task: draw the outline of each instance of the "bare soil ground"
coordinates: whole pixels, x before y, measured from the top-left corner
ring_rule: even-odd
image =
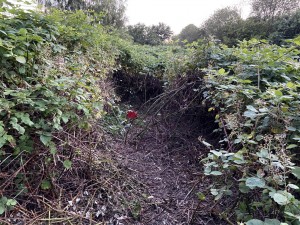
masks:
[[[195,119],[187,118],[173,119],[163,119],[162,116],[147,118],[148,127],[144,127],[133,126],[129,132],[126,145],[122,139],[115,143],[112,149],[115,149],[116,156],[122,168],[136,180],[142,184],[141,192],[144,197],[143,202],[136,202],[137,206],[131,213],[136,220],[124,220],[123,224],[142,225],[184,225],[193,224],[198,225],[207,224],[211,225],[218,224],[226,224],[218,219],[217,215],[217,210],[213,202],[209,197],[204,201],[198,201],[197,193],[208,193],[210,182],[207,178],[203,176],[203,170],[200,161],[207,154],[207,150],[200,142],[198,138],[203,132],[207,132],[206,127],[211,132],[210,120],[196,121],[199,117]]]

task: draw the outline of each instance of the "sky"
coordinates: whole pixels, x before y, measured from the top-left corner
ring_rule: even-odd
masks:
[[[249,5],[247,0],[127,0],[127,10],[128,24],[133,25],[139,23],[139,22],[148,25],[159,24],[157,23],[162,22],[170,26],[173,32],[177,35],[186,25],[193,24],[199,26],[207,19],[218,9],[223,8],[227,6],[236,6],[241,10],[241,14],[243,18],[247,17],[249,13],[250,9]]]

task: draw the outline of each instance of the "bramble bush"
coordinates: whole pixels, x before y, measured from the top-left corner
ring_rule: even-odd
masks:
[[[0,214],[4,213],[6,209],[10,209],[23,194],[38,187],[44,190],[50,189],[52,181],[55,177],[55,173],[46,173],[48,165],[61,165],[68,170],[72,165],[72,158],[63,154],[58,147],[60,141],[53,138],[53,133],[59,133],[67,129],[73,129],[80,128],[88,130],[96,119],[102,117],[105,113],[103,109],[105,94],[99,87],[99,83],[103,81],[109,72],[114,70],[116,63],[115,58],[119,53],[112,43],[116,37],[109,35],[101,25],[93,23],[93,18],[81,11],[73,12],[54,11],[46,15],[37,12],[20,10],[12,5],[1,8],[0,21],[0,81],[0,164],[2,176],[0,176]],[[43,165],[33,166],[33,160],[38,157],[44,160]],[[24,168],[31,164],[30,174]],[[10,4],[1,0],[1,4]]]
[[[299,54],[299,38],[290,41],[286,47],[271,45],[262,40],[241,41],[237,47],[229,48],[223,45],[211,45],[205,48],[199,48],[199,55],[208,62],[208,66],[205,70],[204,85],[202,89],[206,104],[212,106],[208,111],[213,111],[217,114],[215,119],[219,126],[218,132],[224,132],[224,139],[220,141],[219,147],[215,148],[206,142],[203,143],[210,149],[210,153],[203,161],[205,169],[203,173],[214,178],[210,191],[217,201],[226,196],[234,196],[234,204],[222,213],[223,217],[228,218],[233,209],[238,222],[247,221],[247,225],[270,224],[300,224],[300,212],[299,189],[300,170],[298,153],[299,149],[300,125],[299,110],[300,104],[299,87],[299,62],[296,60]],[[207,53],[205,57],[203,53]]]

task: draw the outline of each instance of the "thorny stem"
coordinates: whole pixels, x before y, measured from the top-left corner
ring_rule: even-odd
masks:
[[[258,89],[260,89],[260,86],[261,78],[259,66],[257,71],[258,79]]]
[[[230,141],[229,136],[227,132],[225,124],[223,118],[220,117],[221,122],[223,127],[224,133],[225,133],[228,144],[230,150],[233,151],[232,145]]]

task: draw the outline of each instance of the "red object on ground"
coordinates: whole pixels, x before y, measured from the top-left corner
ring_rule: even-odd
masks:
[[[136,119],[138,115],[136,111],[130,110],[127,111],[127,116],[126,114],[127,119]]]

